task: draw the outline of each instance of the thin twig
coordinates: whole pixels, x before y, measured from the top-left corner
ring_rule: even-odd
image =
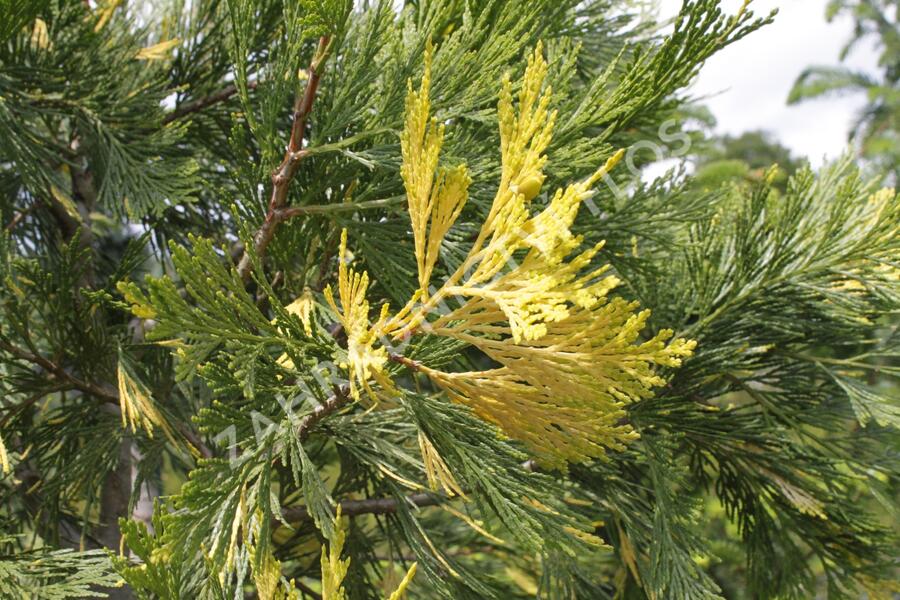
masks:
[[[272,175],[272,190],[266,217],[253,239],[254,250],[258,256],[264,255],[267,247],[271,241],[282,218],[278,211],[286,204],[289,186],[297,171],[302,160],[308,153],[301,148],[307,121],[313,107],[321,75],[319,70],[327,57],[330,44],[330,36],[322,36],[319,40],[318,46],[310,64],[304,93],[295,102],[290,140],[282,162]],[[246,281],[251,273],[250,253],[245,250],[237,269],[242,279]]]
[[[349,500],[340,502],[341,515],[350,517],[366,514],[393,514],[398,510],[401,501],[393,497],[359,500]],[[412,507],[421,507],[435,506],[448,500],[447,496],[425,493],[418,493],[406,497],[401,500]],[[289,507],[283,511],[284,519],[288,522],[300,522],[309,520],[310,516],[306,506]]]
[[[59,365],[41,356],[32,353],[0,339],[0,348],[18,358],[38,365],[61,381],[68,383],[71,387],[109,402],[119,403],[119,394],[106,387],[102,387],[80,379],[69,373]]]
[[[336,392],[322,404],[316,407],[313,412],[303,418],[297,427],[297,435],[300,441],[305,439],[311,431],[321,420],[339,410],[350,402],[349,389],[345,386],[336,386],[334,392]]]
[[[230,84],[222,89],[207,96],[182,104],[164,116],[162,122],[164,125],[172,122],[190,114],[201,111],[210,106],[224,101],[236,94],[238,90],[236,84]],[[249,89],[256,89],[258,81],[251,81],[247,84]]]
[[[352,517],[367,514],[392,514],[396,512],[402,502],[411,506],[421,508],[438,505],[444,502],[461,498],[461,496],[449,497],[444,495],[432,493],[417,493],[403,498],[389,497],[360,500],[348,500],[340,502],[342,516]],[[293,506],[283,510],[282,515],[285,521],[297,523],[307,521],[311,519],[307,506]],[[534,460],[527,460],[520,465],[522,469],[528,472],[537,472],[541,469]],[[273,522],[273,526],[277,526],[277,523]]]
[[[400,354],[390,353],[389,356],[389,360],[405,366],[415,372],[418,372],[421,368],[421,363],[405,356]]]
[[[71,389],[68,385],[62,384],[46,389],[29,397],[25,401],[11,407],[0,422],[0,428],[4,427],[17,415],[22,413],[37,402],[49,394],[66,390]]]
[[[5,351],[17,358],[36,364],[52,375],[69,389],[75,389],[100,399],[112,406],[116,410],[120,410],[120,397],[117,390],[107,385],[97,385],[76,377],[54,362],[3,340],[0,340],[0,349]],[[178,423],[176,427],[183,436],[204,458],[211,458],[213,453],[192,430],[182,423]],[[49,390],[45,393],[49,393],[55,390]]]
[[[335,213],[388,207],[406,199],[398,196],[398,198],[391,198],[366,201],[356,203],[350,202],[346,203],[317,205],[295,206],[283,208],[278,211],[280,220],[283,221],[296,216],[302,215]]]
[[[274,235],[276,229],[281,223],[294,217],[313,214],[325,214],[346,212],[387,207],[397,203],[401,199],[395,198],[389,198],[353,203],[294,206],[279,208],[270,208],[261,227],[254,237],[254,246],[258,255],[263,253]],[[245,281],[249,275],[249,257],[245,250],[238,267],[239,272]],[[310,154],[307,150],[301,150],[293,156],[292,160],[299,162],[304,157]]]
[[[10,221],[4,228],[7,233],[12,232],[18,225],[33,209],[35,205],[33,205],[23,210],[19,211],[18,210]]]

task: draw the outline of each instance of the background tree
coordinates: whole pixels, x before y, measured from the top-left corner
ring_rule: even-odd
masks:
[[[860,44],[872,43],[880,53],[878,64],[881,73],[874,75],[844,67],[810,67],[800,75],[789,95],[789,103],[796,103],[836,93],[864,92],[868,101],[860,113],[850,132],[850,139],[858,145],[862,156],[875,163],[875,170],[890,175],[895,185],[900,179],[900,112],[900,9],[896,0],[832,0],[828,5],[826,16],[829,21],[841,14],[849,14],[854,20],[854,33],[841,52],[842,61]]]
[[[784,190],[789,177],[798,171],[803,163],[792,155],[790,150],[774,139],[770,133],[763,131],[750,131],[737,136],[728,135],[707,137],[694,147],[696,168],[693,179],[697,183],[710,189],[714,189],[728,180],[744,180],[751,183],[757,183],[766,177],[772,177],[770,170],[773,166],[779,167],[771,182],[779,189]]]
[[[624,3],[597,1],[394,2],[214,0],[141,5],[57,1],[6,5],[0,60],[0,192],[2,196],[0,366],[4,394],[0,419],[0,595],[77,598],[92,594],[157,598],[289,597],[598,598],[833,597],[888,596],[895,587],[898,403],[871,373],[897,375],[898,336],[888,317],[898,306],[899,196],[863,180],[848,159],[813,173],[803,168],[777,193],[772,178],[708,190],[676,177],[643,184],[630,149],[678,135],[666,123],[682,106],[678,95],[708,56],[764,24],[746,8],[726,16],[714,0],[687,1],[667,36],[637,24]],[[711,539],[707,515],[727,532]]]

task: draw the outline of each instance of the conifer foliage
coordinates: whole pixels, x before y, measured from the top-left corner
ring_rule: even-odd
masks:
[[[0,276],[0,548],[0,597],[286,598],[728,598],[889,597],[896,587],[898,333],[900,196],[862,180],[849,158],[774,186],[777,166],[758,182],[734,182],[711,191],[675,173],[644,184],[633,147],[665,139],[683,90],[708,56],[766,24],[745,6],[730,16],[713,0],[688,0],[669,28],[640,22],[615,0],[461,1],[240,0],[145,3],[53,1],[4,4],[0,44]]]

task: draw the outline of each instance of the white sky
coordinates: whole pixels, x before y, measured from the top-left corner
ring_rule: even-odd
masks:
[[[839,51],[850,36],[852,21],[847,17],[841,17],[828,24],[825,19],[826,0],[754,0],[750,8],[758,15],[766,15],[774,8],[780,9],[774,23],[755,32],[716,54],[706,63],[690,90],[695,97],[702,97],[717,119],[717,132],[736,134],[762,128],[771,132],[797,155],[808,157],[814,166],[820,165],[824,156],[834,158],[842,153],[847,143],[847,134],[854,116],[865,101],[864,95],[833,97],[787,107],[786,99],[794,81],[804,68],[812,64],[839,65]],[[877,64],[877,55],[870,45],[859,45],[846,64],[872,72]],[[661,18],[676,14],[681,5],[681,0],[659,0]],[[742,0],[723,0],[722,5],[728,13],[735,14]]]

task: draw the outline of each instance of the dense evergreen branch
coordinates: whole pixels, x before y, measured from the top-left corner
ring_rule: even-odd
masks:
[[[239,595],[365,598],[391,587],[391,558],[419,564],[409,595],[426,598],[620,597],[696,600],[821,596],[860,597],[892,580],[896,545],[879,512],[896,501],[897,462],[885,454],[900,423],[892,388],[900,353],[895,325],[900,198],[866,185],[848,163],[775,181],[773,171],[720,185],[696,175],[642,184],[628,150],[686,132],[671,124],[682,90],[713,53],[762,25],[744,4],[735,17],[724,15],[720,0],[689,0],[665,28],[627,16],[633,3],[614,0],[533,0],[392,2],[230,0],[171,5],[156,26],[113,4],[86,15],[79,0],[14,19],[14,38],[0,45],[0,228],[0,382],[7,398],[0,416],[0,570],[13,573],[13,595],[58,598],[91,596],[112,566],[128,584],[112,594],[204,599]],[[85,571],[83,557],[44,561],[54,546],[74,547],[89,535],[114,552]],[[318,399],[287,415],[282,400],[303,388]],[[240,95],[241,107],[230,126],[213,126]],[[124,310],[154,326],[133,333]],[[54,586],[56,563],[71,571],[65,586]],[[688,341],[668,338],[668,329],[698,340],[688,361]],[[166,481],[167,502],[154,503],[158,481]],[[32,577],[32,552],[50,569]],[[215,435],[229,450],[205,447]]]

